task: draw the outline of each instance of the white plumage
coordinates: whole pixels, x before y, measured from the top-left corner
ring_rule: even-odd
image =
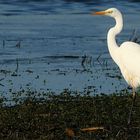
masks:
[[[122,44],[119,49],[120,53],[120,62],[119,66],[123,76],[124,76],[125,80],[129,83],[127,84],[131,85],[133,89],[137,88],[139,85],[140,87],[140,45],[137,44],[132,42],[126,42]]]
[[[123,27],[123,20],[121,12],[118,9],[114,8],[109,8],[111,9],[107,9],[107,10],[94,13],[94,15],[106,15],[114,18],[116,22],[116,25],[109,30],[107,36],[107,42],[109,51],[112,58],[119,67],[124,78],[127,82],[133,89],[133,100],[129,116],[128,123],[130,123],[131,113],[132,115],[132,110],[135,99],[135,90],[139,85],[140,87],[140,45],[136,43],[129,41],[127,41],[118,46],[116,42],[116,35],[120,33]]]
[[[110,29],[107,35],[107,42],[109,51],[112,58],[119,67],[124,78],[130,86],[131,85],[133,89],[137,88],[139,85],[140,87],[140,45],[136,43],[128,41],[123,43],[119,46],[117,45],[115,36],[120,33],[123,27],[123,20],[121,12],[117,9],[115,8],[111,8],[104,11],[97,12],[94,14],[101,15],[106,15],[114,18],[116,22],[116,25]]]

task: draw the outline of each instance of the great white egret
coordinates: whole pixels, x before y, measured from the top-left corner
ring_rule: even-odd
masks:
[[[133,98],[132,105],[130,111],[128,120],[128,124],[130,124],[131,114],[132,114],[132,110],[136,95],[135,93],[135,89],[139,86],[140,86],[140,45],[136,43],[129,41],[127,41],[123,43],[119,46],[117,45],[115,37],[120,33],[123,27],[123,20],[121,12],[118,9],[114,8],[110,8],[104,11],[101,11],[93,13],[95,15],[104,15],[109,16],[114,18],[116,22],[116,25],[109,30],[107,36],[107,41],[109,52],[112,58],[119,67],[124,78],[131,87],[132,87],[133,91]]]

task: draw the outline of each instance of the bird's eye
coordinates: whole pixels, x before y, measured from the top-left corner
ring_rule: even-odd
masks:
[[[108,11],[109,14],[110,12],[110,14],[114,12],[112,11]]]

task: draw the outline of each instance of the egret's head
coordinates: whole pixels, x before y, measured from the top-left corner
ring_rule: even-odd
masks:
[[[120,16],[120,11],[118,9],[114,8],[110,8],[104,11],[101,11],[93,13],[93,15],[104,15],[112,17],[114,17],[114,18],[118,16],[119,14]]]

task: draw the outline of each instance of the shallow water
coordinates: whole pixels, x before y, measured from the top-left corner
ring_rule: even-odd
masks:
[[[106,17],[91,16],[91,12],[105,9],[111,7],[116,7],[122,11],[124,15],[124,29],[117,39],[119,43],[129,39],[132,34],[133,29],[140,29],[140,17],[139,1],[113,1],[101,0],[97,1],[89,0],[58,0],[60,1],[52,0],[10,0],[4,1],[0,1],[0,67],[0,84],[1,95],[11,99],[12,93],[24,89],[42,91],[52,91],[59,93],[65,89],[80,91],[88,91],[92,93],[108,93],[119,92],[119,91],[127,88],[128,86],[122,77],[119,70],[110,57],[106,43],[106,35],[108,30],[114,23],[113,19]]]

